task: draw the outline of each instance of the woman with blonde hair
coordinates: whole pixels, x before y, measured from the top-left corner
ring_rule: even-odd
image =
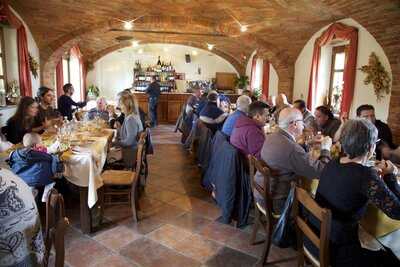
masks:
[[[113,142],[113,146],[121,147],[122,153],[122,157],[124,164],[125,168],[132,168],[132,165],[135,158],[135,154],[134,152],[137,146],[137,136],[143,129],[142,123],[140,119],[138,108],[138,104],[137,100],[135,96],[131,94],[124,93],[119,95],[118,105],[121,109],[121,111],[125,114],[125,118],[122,125],[117,124],[117,138],[115,142]]]

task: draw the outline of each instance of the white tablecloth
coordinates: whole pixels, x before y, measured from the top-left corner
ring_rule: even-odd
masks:
[[[65,170],[64,174],[67,180],[72,183],[78,186],[83,187],[88,187],[88,204],[89,208],[92,208],[98,200],[97,193],[97,189],[104,185],[100,175],[106,160],[106,145],[103,152],[95,154],[91,152],[75,154],[75,152],[65,163]]]
[[[65,164],[65,170],[64,175],[69,182],[81,187],[88,187],[88,204],[89,208],[92,208],[98,200],[97,189],[104,185],[101,177],[101,173],[107,158],[108,143],[113,135],[113,131],[109,130],[110,132],[101,137],[87,136],[95,142],[87,147],[82,148],[80,152],[70,151],[67,152],[62,155],[62,159]]]

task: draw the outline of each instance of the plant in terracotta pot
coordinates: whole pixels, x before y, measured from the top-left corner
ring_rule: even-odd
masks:
[[[237,87],[238,93],[239,94],[240,94],[246,89],[249,84],[249,80],[248,76],[242,75],[238,77],[237,77],[235,81],[235,86]]]
[[[98,96],[99,98],[100,92],[100,91],[98,87],[94,85],[90,85],[87,90],[87,91],[88,100],[95,100]]]

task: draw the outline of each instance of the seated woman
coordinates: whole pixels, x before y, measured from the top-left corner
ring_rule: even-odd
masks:
[[[389,161],[383,161],[374,167],[368,166],[367,162],[374,152],[378,133],[376,127],[370,122],[364,119],[348,120],[343,127],[340,140],[344,152],[346,156],[328,163],[321,175],[315,199],[321,206],[332,210],[332,223],[330,237],[330,257],[332,266],[392,266],[381,253],[373,252],[362,248],[359,240],[358,233],[359,222],[365,213],[367,204],[371,203],[381,210],[388,216],[396,220],[400,220],[400,188],[396,179],[397,168]],[[316,251],[309,241],[305,243],[312,253],[316,255]]]
[[[26,133],[35,132],[41,132],[45,129],[50,126],[50,122],[46,120],[42,123],[36,121],[37,116],[38,112],[38,103],[31,97],[23,97],[20,101],[17,108],[16,113],[7,121],[7,125],[6,136],[7,140],[14,144],[20,143]]]
[[[134,152],[137,146],[137,137],[140,132],[143,131],[143,126],[140,118],[137,100],[134,95],[126,93],[120,95],[119,100],[119,105],[125,117],[122,125],[116,123],[117,131],[117,137],[116,141],[111,145],[116,146],[120,146],[122,149],[122,157],[124,164],[125,168],[131,168],[136,155]]]
[[[47,153],[45,147],[41,145],[41,138],[39,134],[35,133],[27,133],[23,138],[23,143],[24,147],[11,153],[9,163],[12,171],[24,180],[29,186],[40,189],[49,184],[54,182],[53,178],[55,174],[63,171],[63,164],[56,155],[51,155]]]

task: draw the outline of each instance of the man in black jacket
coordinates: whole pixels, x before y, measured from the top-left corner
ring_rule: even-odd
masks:
[[[75,107],[81,108],[85,106],[87,102],[76,102],[71,98],[74,92],[74,89],[72,83],[68,83],[63,86],[64,95],[60,96],[58,100],[58,111],[61,113],[63,117],[67,117],[69,119],[67,120],[72,120],[72,113],[73,111],[72,106],[77,106]]]
[[[365,104],[358,107],[356,111],[357,117],[364,118],[370,120],[375,126],[378,130],[378,138],[381,141],[377,144],[376,149],[377,159],[381,159],[383,157],[388,158],[391,151],[396,149],[397,145],[393,143],[393,139],[391,130],[387,124],[379,120],[376,120],[374,107],[371,105]],[[387,155],[382,155],[382,150],[388,151]]]
[[[151,81],[151,82],[146,90],[146,93],[148,96],[149,113],[151,121],[151,127],[155,127],[157,124],[157,109],[158,101],[161,91],[160,92],[160,87],[156,80],[156,76],[152,76]]]

